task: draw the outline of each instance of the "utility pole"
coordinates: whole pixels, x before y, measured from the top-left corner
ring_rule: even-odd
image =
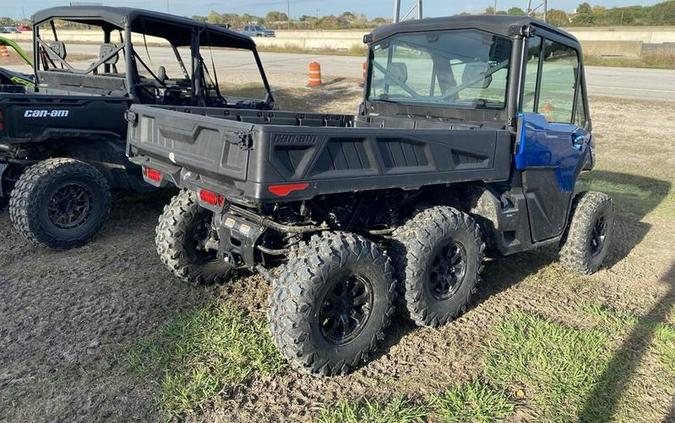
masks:
[[[400,22],[401,12],[401,0],[394,0],[394,7],[393,22],[396,23]]]
[[[544,0],[544,21],[547,22],[548,22],[547,16],[548,10],[547,4],[547,0]]]
[[[287,3],[287,18],[288,30],[292,29],[291,28],[291,24],[290,9],[290,0],[288,0]]]
[[[417,18],[421,20],[422,18],[423,20],[423,0],[417,0]]]
[[[532,11],[532,0],[528,0],[527,15],[528,16],[530,16]]]
[[[167,0],[166,3],[167,13],[170,13],[170,0]]]
[[[497,12],[497,0],[494,0],[494,13],[496,16]]]

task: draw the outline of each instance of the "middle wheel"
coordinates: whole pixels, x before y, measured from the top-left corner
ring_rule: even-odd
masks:
[[[478,225],[470,216],[453,208],[441,206],[437,206],[421,211],[394,232],[391,242],[390,253],[396,269],[396,274],[399,284],[399,295],[410,318],[418,325],[436,327],[446,323],[464,312],[476,287],[482,267],[484,245]]]
[[[395,287],[390,260],[376,244],[360,236],[347,233],[323,233],[304,245],[290,258],[271,295],[269,318],[272,335],[276,344],[292,365],[310,372],[325,375],[343,374],[353,369],[366,359],[384,337],[384,329],[389,325],[389,317],[394,311],[393,302],[395,294]]]

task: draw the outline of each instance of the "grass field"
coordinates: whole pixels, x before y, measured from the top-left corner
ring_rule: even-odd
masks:
[[[634,59],[630,58],[605,57],[593,56],[586,56],[584,59],[585,64],[589,66],[627,67],[636,68],[672,69],[675,69],[675,55],[644,55],[643,57]]]

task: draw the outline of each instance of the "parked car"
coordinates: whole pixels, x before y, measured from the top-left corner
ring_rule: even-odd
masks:
[[[29,25],[23,24],[21,24],[17,26],[17,30],[20,32],[30,32],[32,31],[32,27]]]
[[[266,28],[266,27],[259,25],[248,25],[243,28],[242,34],[252,37],[275,37],[276,35],[275,31]]]
[[[252,39],[244,35],[182,17],[136,9],[93,6],[47,8],[34,16],[34,45],[39,46],[35,67],[36,91],[17,93],[15,87],[0,94],[0,206],[8,202],[11,223],[28,240],[47,247],[65,249],[83,245],[99,231],[109,214],[112,189],[142,191],[152,188],[143,182],[141,169],[127,160],[125,150],[127,125],[124,116],[131,104],[151,104],[165,106],[197,106],[264,109],[273,108],[273,98]],[[226,97],[218,83],[218,72],[208,54],[221,47],[249,52],[251,62],[256,63],[267,99],[248,99]],[[98,28],[101,35],[99,55],[82,70],[68,61],[67,45],[54,34],[52,23],[56,19],[89,25],[93,29]],[[152,59],[148,47],[132,42],[131,32],[165,39],[174,53],[175,60]],[[42,39],[40,34],[48,34],[48,39]],[[158,67],[151,70],[153,61]]]
[[[20,32],[17,28],[8,26],[6,27],[1,28],[0,33],[9,34],[13,34],[20,33]]]
[[[406,22],[379,28],[365,38],[370,50],[365,97],[357,116],[276,111],[217,110],[203,107],[172,108],[134,104],[129,112],[128,153],[131,161],[143,167],[146,181],[159,187],[171,184],[183,189],[165,210],[156,231],[156,247],[161,260],[180,280],[200,284],[226,281],[239,267],[260,273],[272,283],[269,317],[271,333],[278,347],[294,367],[328,376],[349,371],[367,359],[382,339],[397,302],[417,325],[436,327],[461,316],[478,288],[485,254],[506,255],[558,244],[563,265],[582,274],[596,272],[606,257],[612,237],[613,206],[611,198],[599,192],[574,192],[580,172],[593,168],[594,156],[582,52],[578,40],[567,32],[529,17],[487,16],[459,17]]]

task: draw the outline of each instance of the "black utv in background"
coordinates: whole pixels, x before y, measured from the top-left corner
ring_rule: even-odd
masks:
[[[0,92],[0,207],[8,202],[11,220],[16,229],[29,240],[52,248],[63,249],[83,245],[98,232],[109,213],[112,189],[141,191],[152,188],[143,182],[141,168],[129,162],[125,155],[127,125],[124,116],[131,104],[242,108],[264,110],[273,108],[273,99],[253,41],[248,37],[220,27],[199,23],[190,19],[137,9],[80,6],[47,9],[33,16],[34,52],[36,88],[25,92]],[[227,81],[226,75],[219,80],[211,53],[223,48],[250,53],[250,60],[258,65],[262,100],[226,97],[219,84]],[[98,55],[84,64],[68,60],[68,44],[59,39],[59,30],[64,23],[84,25],[101,35]],[[167,41],[167,48],[159,49],[148,47],[146,36]]]
[[[574,191],[579,174],[594,167],[593,145],[581,48],[574,36],[545,23],[525,17],[490,16],[472,17],[463,16],[406,22],[377,29],[365,39],[369,46],[369,68],[364,101],[357,116],[133,105],[129,114],[129,157],[144,168],[147,181],[158,186],[173,184],[184,189],[166,208],[157,228],[156,244],[160,258],[177,277],[196,284],[227,280],[232,269],[247,268],[265,275],[273,284],[269,316],[271,332],[278,347],[293,365],[324,376],[347,372],[366,360],[382,339],[397,302],[416,324],[437,327],[463,314],[479,285],[484,255],[508,255],[549,245],[561,245],[560,258],[569,269],[588,274],[599,269],[608,251],[613,217],[612,201],[606,194]],[[269,269],[282,265],[276,276]]]

